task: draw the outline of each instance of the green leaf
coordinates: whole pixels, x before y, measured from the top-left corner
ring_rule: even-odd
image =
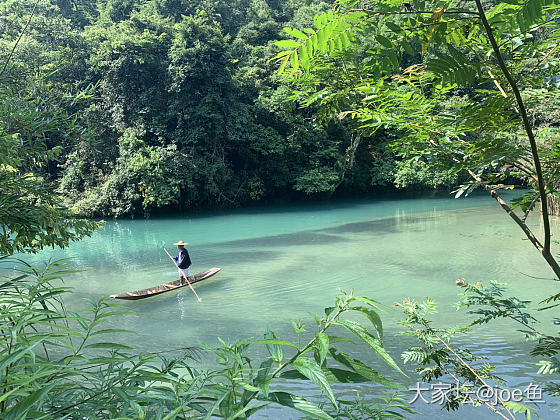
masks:
[[[399,69],[400,65],[397,56],[393,50],[386,51],[392,66],[396,69]]]
[[[272,375],[270,374],[272,363],[275,361],[271,358],[269,358],[262,362],[258,371],[256,377],[254,381],[254,385],[260,388],[265,397],[268,397],[269,388],[272,380]]]
[[[273,44],[281,48],[286,49],[294,49],[299,47],[300,45],[300,43],[296,41],[290,40],[279,40],[281,41],[277,41]]]
[[[96,343],[85,346],[87,348],[103,349],[118,350],[130,350],[133,348],[126,345],[116,343],[104,342],[99,342],[101,343]]]
[[[268,351],[273,360],[279,364],[282,362],[283,357],[283,353],[281,348],[279,344],[274,342],[269,343],[265,343]],[[275,335],[272,331],[268,330],[264,333],[265,340],[277,340]]]
[[[281,74],[283,73],[286,66],[289,61],[289,57],[287,54],[287,56],[281,59],[281,64],[278,70],[278,73]]]
[[[136,334],[136,332],[134,331],[122,329],[102,329],[104,330],[99,330],[92,333],[89,335],[91,336],[103,334],[124,333],[129,333]]]
[[[244,382],[240,382],[240,385],[245,389],[251,392],[259,392],[262,390],[258,387],[256,387],[252,385],[250,385]]]
[[[0,372],[7,366],[22,358],[36,346],[46,339],[44,337],[36,342],[22,349],[16,351],[12,353],[6,357],[0,359]]]
[[[331,401],[335,407],[338,407],[337,401],[327,380],[321,368],[315,361],[308,358],[303,357],[299,357],[290,364],[297,369],[300,373],[319,386]]]
[[[333,348],[331,348],[330,353],[331,357],[343,365],[351,369],[359,375],[365,378],[370,381],[394,388],[401,388],[398,384],[383,376],[369,366],[358,360],[350,358],[347,354],[341,352],[339,353]]]
[[[361,383],[370,382],[371,380],[355,372],[336,368],[324,368],[323,372],[325,376],[330,383]],[[279,375],[279,376],[285,379],[302,380],[308,379],[302,375],[299,371],[295,370],[288,370]]]
[[[8,410],[2,417],[5,420],[20,420],[26,417],[26,413],[31,409],[34,404],[43,400],[55,385],[54,383],[49,385],[45,386],[29,395]]]
[[[386,48],[392,49],[393,47],[393,45],[391,41],[387,38],[381,35],[376,35],[375,37],[378,42],[383,46]]]
[[[351,307],[350,310],[358,311],[364,314],[370,321],[374,327],[378,335],[379,340],[382,342],[383,340],[383,330],[382,321],[379,315],[375,311],[362,307]]]
[[[334,323],[334,324],[342,326],[359,338],[371,348],[390,366],[394,369],[406,376],[391,357],[382,346],[381,342],[376,338],[371,335],[364,327],[357,323],[352,321],[340,320]]]
[[[330,344],[332,344],[343,341],[352,343],[353,345],[354,343],[354,341],[349,338],[346,337],[332,336],[333,335],[329,336],[328,335]]]
[[[409,42],[405,40],[404,39],[401,43],[402,46],[406,53],[412,56],[414,55],[414,52]]]
[[[303,40],[307,40],[308,36],[306,34],[299,30],[294,28],[284,28],[284,31],[288,33],[290,35],[296,38]]]
[[[531,419],[531,413],[536,414],[537,414],[536,410],[533,408],[529,406],[519,403],[511,401],[507,401],[503,403],[504,407],[513,412],[514,413],[521,413],[525,414],[527,419]]]
[[[253,341],[252,342],[252,343],[259,344],[266,344],[267,346],[271,344],[281,345],[293,347],[293,348],[298,349],[298,346],[292,343],[282,340],[274,338],[275,339],[264,339]]]
[[[291,54],[292,52],[292,50],[285,50],[280,52],[269,60],[270,61],[276,60],[280,58],[284,57]]]
[[[329,338],[324,332],[320,332],[316,337],[315,346],[316,347],[319,354],[320,364],[323,364],[324,361],[328,352],[329,342]]]
[[[293,69],[295,70],[299,69],[299,63],[297,50],[293,52],[293,53],[290,57],[290,63]]]
[[[401,27],[390,21],[384,21],[385,25],[392,31],[396,33],[399,33],[403,31]]]
[[[300,397],[284,392],[272,392],[267,399],[259,398],[260,399],[279,404],[283,406],[292,408],[298,411],[310,416],[315,419],[322,420],[334,420],[333,418],[318,407],[310,402]]]
[[[362,296],[356,296],[352,298],[352,301],[359,301],[365,303],[370,306],[383,312],[379,307],[380,303],[376,301],[366,297]]]

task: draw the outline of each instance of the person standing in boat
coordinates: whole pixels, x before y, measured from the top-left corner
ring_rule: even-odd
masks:
[[[189,244],[182,241],[173,244],[178,246],[178,256],[172,258],[175,260],[176,264],[180,271],[180,275],[181,281],[183,278],[187,280],[188,274],[188,270],[192,263],[188,252],[185,246]]]

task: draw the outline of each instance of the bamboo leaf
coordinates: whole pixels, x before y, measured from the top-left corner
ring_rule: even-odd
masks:
[[[0,372],[7,366],[15,362],[23,357],[35,347],[46,339],[42,338],[34,343],[22,349],[16,351],[1,359],[0,360]]]
[[[27,412],[31,409],[33,405],[42,400],[43,400],[48,393],[56,384],[51,384],[45,386],[29,395],[15,405],[6,412],[4,414],[2,418],[5,420],[20,420],[26,418]]]
[[[116,343],[106,342],[102,342],[98,343],[90,344],[84,347],[88,348],[99,349],[120,350],[130,350],[133,348],[126,345]]]

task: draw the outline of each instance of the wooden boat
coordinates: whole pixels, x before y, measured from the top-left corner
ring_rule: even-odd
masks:
[[[145,289],[131,292],[110,295],[111,298],[134,300],[142,299],[184,287],[189,287],[186,281],[178,280]],[[208,278],[219,272],[222,268],[212,268],[188,277],[188,281],[192,284],[199,282]]]

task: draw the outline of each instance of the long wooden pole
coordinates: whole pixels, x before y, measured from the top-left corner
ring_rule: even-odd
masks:
[[[185,280],[197,298],[200,303],[202,301],[192,286],[187,277],[185,277]],[[175,261],[168,251],[164,248],[163,248],[164,250],[173,262],[175,265]],[[181,276],[183,278],[181,270],[177,265],[177,268]]]

